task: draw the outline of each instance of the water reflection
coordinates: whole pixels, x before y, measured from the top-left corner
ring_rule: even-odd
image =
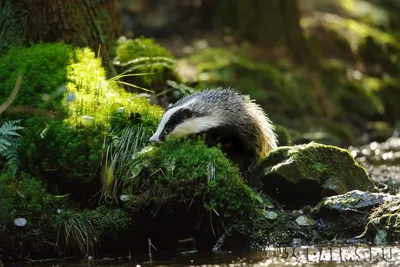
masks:
[[[87,266],[110,267],[130,267],[153,266],[250,266],[382,266],[400,266],[400,246],[368,246],[358,245],[356,246],[317,246],[287,247],[269,247],[262,250],[252,251],[231,251],[217,254],[213,253],[198,253],[185,255],[174,253],[152,253],[153,261],[149,263],[148,258],[145,254],[133,257],[122,257],[106,258],[89,260],[85,259],[60,262],[50,262],[44,263],[32,262],[25,264],[15,264],[7,266],[21,267],[25,265],[43,267],[51,267],[74,266],[78,267]]]

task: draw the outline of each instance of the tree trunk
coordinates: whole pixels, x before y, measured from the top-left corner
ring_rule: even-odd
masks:
[[[89,46],[92,50],[96,52],[100,49],[101,56],[109,68],[112,67],[111,61],[108,54],[112,41],[119,37],[121,26],[121,18],[119,0],[38,0],[34,1],[26,0],[0,0],[0,53],[4,52],[9,46],[16,45],[24,45],[41,42],[60,42],[60,41],[78,46]]]
[[[298,0],[280,0],[280,12],[286,41],[286,45],[290,52],[294,61],[301,64],[305,63],[312,64],[313,62],[313,58],[310,51],[302,29],[300,25],[300,13],[298,4]]]

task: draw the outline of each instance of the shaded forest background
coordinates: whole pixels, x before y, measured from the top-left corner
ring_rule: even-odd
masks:
[[[274,122],[285,127],[295,143],[311,140],[341,146],[385,140],[393,134],[400,112],[397,102],[400,98],[399,81],[400,23],[397,15],[400,9],[399,2],[388,0],[298,0],[263,1],[205,0],[137,0],[74,2],[68,3],[39,1],[33,5],[28,1],[13,1],[0,0],[0,55],[10,47],[45,42],[64,42],[83,47],[88,46],[94,51],[99,51],[110,78],[124,71],[131,73],[151,71],[157,74],[151,78],[122,77],[122,81],[152,90],[155,103],[165,106],[196,89],[222,87],[232,87],[249,94],[261,104]],[[144,93],[127,86],[126,90]],[[133,58],[140,58],[141,62],[132,62]],[[141,38],[154,38],[155,42]],[[145,56],[151,61],[145,63]],[[127,55],[123,49],[130,51]]]
[[[128,38],[144,36],[154,38],[178,58],[178,71],[184,83],[196,87],[231,86],[250,94],[259,101],[276,122],[294,130],[293,135],[301,142],[304,138],[337,145],[346,145],[386,139],[393,134],[393,129],[400,115],[396,99],[400,99],[399,80],[399,36],[400,22],[397,15],[400,10],[400,2],[385,0],[316,1],[312,0],[296,1],[287,0],[277,1],[252,0],[248,1],[213,0],[193,1],[122,1],[122,34]],[[297,130],[303,134],[297,135]]]

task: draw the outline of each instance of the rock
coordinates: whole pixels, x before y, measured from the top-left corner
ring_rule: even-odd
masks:
[[[296,223],[301,226],[306,226],[313,225],[315,224],[314,220],[313,220],[307,216],[303,215],[299,216],[296,220]]]
[[[360,238],[364,237],[366,226],[371,225],[370,214],[374,209],[386,203],[399,203],[400,199],[398,196],[388,194],[364,192],[357,190],[356,190],[340,195],[327,197],[320,201],[311,211],[310,215],[319,222],[316,227],[319,235],[325,239],[335,238],[338,239]],[[368,227],[375,230],[367,235],[378,242],[386,240],[387,232],[386,235],[383,231],[377,232],[379,230],[383,230],[383,227]]]
[[[368,237],[373,238],[376,243],[379,244],[381,243],[398,241],[400,237],[400,195],[390,195],[383,204],[378,207],[374,209],[373,213],[369,216],[369,220],[362,235]]]
[[[383,204],[387,201],[393,202],[394,201],[399,201],[399,197],[383,193],[377,193],[363,192],[358,190],[354,190],[341,195],[333,196],[325,198],[318,203],[312,210],[311,213],[314,214],[320,213],[328,210],[340,212],[354,211],[365,210],[370,210],[375,207]]]
[[[253,174],[256,178],[261,180],[263,192],[274,198],[289,208],[299,208],[305,205],[314,205],[325,196],[330,196],[345,193],[352,190],[360,190],[365,191],[369,189],[375,189],[374,183],[369,177],[364,168],[359,165],[352,157],[347,150],[332,146],[324,145],[312,142],[308,144],[295,146],[283,146],[273,151],[263,160],[257,166]]]

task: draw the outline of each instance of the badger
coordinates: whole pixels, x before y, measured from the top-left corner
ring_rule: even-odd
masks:
[[[151,142],[162,142],[169,137],[181,137],[189,135],[204,135],[206,139],[206,143],[211,146],[221,144],[222,149],[230,159],[238,164],[241,171],[248,171],[253,164],[258,160],[266,156],[269,151],[277,147],[277,137],[274,132],[275,128],[270,120],[260,106],[250,99],[249,95],[244,95],[231,88],[217,88],[200,91],[180,99],[175,103],[169,105],[164,114],[155,133],[149,140]]]

